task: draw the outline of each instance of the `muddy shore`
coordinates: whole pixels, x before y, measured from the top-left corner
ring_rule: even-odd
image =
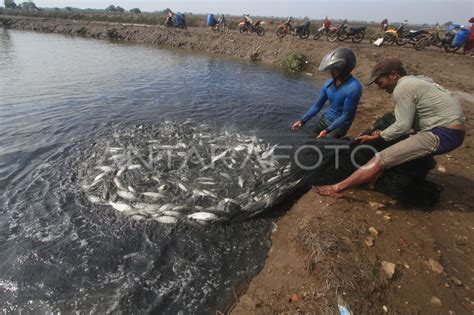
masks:
[[[263,270],[236,299],[231,312],[236,314],[301,313],[323,314],[336,312],[336,296],[340,297],[357,314],[411,314],[472,314],[474,310],[474,179],[472,151],[473,140],[472,129],[474,98],[474,58],[459,53],[449,54],[436,48],[419,52],[410,47],[375,47],[365,41],[359,44],[343,43],[355,51],[359,62],[353,74],[362,80],[366,80],[373,65],[383,57],[398,57],[403,61],[410,73],[428,75],[458,95],[465,111],[468,127],[465,143],[460,149],[437,158],[438,166],[429,177],[444,188],[440,202],[432,209],[403,208],[390,198],[369,190],[355,189],[347,191],[342,199],[322,197],[310,191],[301,198],[276,222],[277,229],[272,238],[273,245]],[[305,72],[317,80],[324,80],[325,76],[317,72],[317,67],[322,56],[331,49],[342,45],[321,40],[303,40],[293,37],[278,39],[270,28],[264,37],[232,31],[227,34],[216,33],[206,28],[166,29],[160,26],[128,25],[95,22],[0,16],[0,25],[14,29],[153,44],[249,59],[252,53],[258,51],[258,62],[280,66],[283,59],[297,52],[307,55],[309,64]],[[375,118],[392,109],[390,96],[372,86],[366,88],[350,135],[355,135],[369,126]],[[383,268],[388,263],[394,263],[394,274],[389,278]],[[379,234],[372,237],[369,231],[372,226]]]

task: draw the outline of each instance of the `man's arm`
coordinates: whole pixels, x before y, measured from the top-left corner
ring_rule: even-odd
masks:
[[[314,116],[319,113],[324,104],[327,100],[328,99],[326,91],[326,87],[323,87],[317,101],[313,104],[307,112],[300,118],[303,123],[305,123]]]
[[[394,99],[395,105],[394,112],[396,121],[386,129],[381,132],[380,135],[384,140],[389,141],[399,137],[400,136],[407,133],[412,129],[414,120],[415,119],[416,105],[414,99],[414,91],[411,89],[405,89],[394,94]]]

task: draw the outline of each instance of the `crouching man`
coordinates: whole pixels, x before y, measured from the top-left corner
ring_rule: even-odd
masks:
[[[408,133],[412,133],[409,137],[379,152],[366,164],[344,180],[332,185],[315,187],[316,192],[323,195],[338,196],[345,189],[361,184],[374,184],[384,170],[423,156],[444,154],[453,150],[460,146],[463,142],[465,134],[465,118],[460,104],[447,90],[435,83],[429,77],[417,77],[408,75],[399,59],[384,59],[374,66],[368,85],[375,82],[379,88],[393,95],[395,122],[389,127],[382,131],[375,130],[371,135],[364,135],[357,138],[361,143],[368,143],[380,138],[389,141]]]

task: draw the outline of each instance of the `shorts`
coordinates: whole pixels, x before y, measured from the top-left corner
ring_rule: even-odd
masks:
[[[457,148],[463,143],[465,132],[464,130],[460,130],[441,127],[437,127],[430,131],[420,132],[387,148],[376,154],[379,158],[383,166],[388,169],[395,166],[424,156],[431,155],[433,156],[443,154],[451,151]]]

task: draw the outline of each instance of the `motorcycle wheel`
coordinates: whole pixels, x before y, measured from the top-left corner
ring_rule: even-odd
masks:
[[[359,43],[364,39],[365,33],[363,32],[359,32],[361,33],[357,33],[353,35],[352,40],[353,43]]]
[[[395,40],[397,40],[395,36],[391,34],[385,34],[383,43],[385,44],[392,45],[397,41]]]
[[[416,42],[415,46],[415,50],[419,51],[423,49],[428,46],[429,46],[430,38],[427,37],[422,39],[417,42]]]
[[[327,36],[327,40],[331,42],[335,42],[336,41],[338,37],[338,34],[337,30],[333,30],[335,31],[330,31]]]
[[[340,41],[344,41],[348,39],[349,37],[348,33],[344,32],[340,33],[337,37],[337,40]]]
[[[299,34],[300,39],[306,39],[310,36],[310,32],[306,30]]]
[[[239,29],[239,32],[242,33],[246,32],[247,31],[245,27],[243,26],[242,25]]]
[[[316,33],[313,38],[314,40],[318,40],[322,35],[322,32],[316,32]]]
[[[399,38],[396,38],[395,43],[399,46],[403,46],[407,44],[409,40],[405,38],[401,37],[397,37]]]
[[[281,27],[283,28],[278,28],[276,32],[277,37],[279,38],[283,38],[285,37],[287,33],[285,28]]]
[[[370,44],[372,44],[378,39],[384,36],[379,33],[377,33],[373,35],[372,36],[369,40]]]
[[[454,45],[448,44],[450,45],[445,45],[444,47],[446,52],[451,52],[453,53],[460,49],[460,47],[452,46]]]
[[[256,31],[257,35],[260,36],[264,36],[265,32],[264,28],[259,26]]]

